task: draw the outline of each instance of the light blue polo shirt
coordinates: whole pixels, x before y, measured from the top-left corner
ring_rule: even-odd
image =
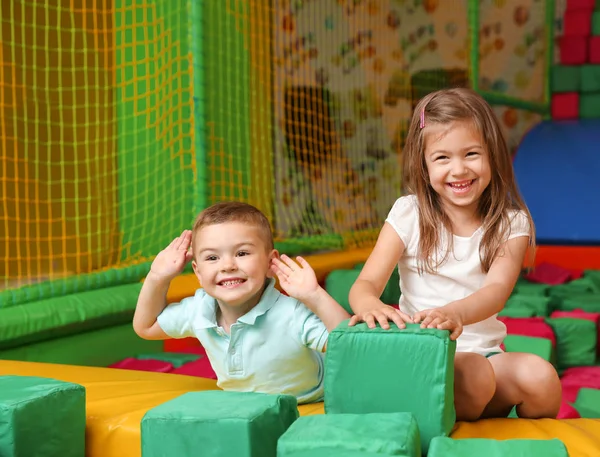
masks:
[[[296,396],[300,404],[323,400],[324,355],[322,351],[327,341],[328,332],[321,320],[299,301],[282,294],[274,287],[275,281],[271,278],[258,304],[231,326],[229,335],[216,322],[217,301],[202,289],[198,289],[193,297],[189,297],[167,307],[158,317],[158,322],[162,330],[172,338],[196,337],[205,349],[218,380],[217,385],[225,390],[258,392],[278,394],[288,394]]]

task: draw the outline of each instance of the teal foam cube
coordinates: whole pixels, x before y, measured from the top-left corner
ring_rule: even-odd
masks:
[[[327,457],[334,456],[345,457],[354,453],[358,455],[420,457],[421,453],[419,430],[414,416],[409,413],[374,413],[370,414],[329,414],[300,417],[281,437],[278,442],[277,457],[296,457],[302,455],[309,455],[313,457]]]
[[[144,416],[141,423],[142,457],[172,456],[185,457],[198,455],[200,449],[203,457],[235,456],[240,457],[276,457],[277,440],[298,417],[297,401],[295,397],[288,395],[277,395],[247,392],[211,391],[187,393],[149,410]]]
[[[85,436],[86,414],[85,389],[82,385],[46,378],[23,376],[0,376],[0,457],[22,457],[26,456],[47,457],[82,457],[85,453]]]
[[[420,430],[422,448],[425,452],[432,437],[448,435],[455,423],[454,391],[454,358],[457,342],[449,340],[449,332],[432,329],[422,329],[416,324],[408,324],[406,329],[399,329],[391,322],[389,331],[378,327],[370,329],[363,323],[349,328],[346,320],[329,335],[324,390],[325,410],[327,414],[345,413],[352,414],[410,412],[415,416]]]
[[[440,437],[433,439],[431,445],[428,457],[479,457],[483,456],[488,457],[530,457],[534,456],[549,457],[568,457],[568,452],[563,442],[557,439],[541,440],[525,439],[496,440],[479,438],[459,439],[455,439]]]

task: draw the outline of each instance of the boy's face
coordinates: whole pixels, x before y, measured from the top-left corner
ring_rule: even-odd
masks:
[[[257,227],[238,222],[229,222],[202,227],[195,237],[195,247],[193,268],[202,286],[209,295],[217,299],[221,306],[241,308],[241,315],[253,308],[259,301],[263,290],[266,278],[271,276],[270,269],[271,260],[278,255],[276,250],[267,251],[266,245]]]

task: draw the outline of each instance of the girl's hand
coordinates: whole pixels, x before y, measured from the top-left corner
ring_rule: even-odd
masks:
[[[191,230],[184,230],[180,236],[175,238],[171,243],[156,256],[151,266],[149,276],[161,281],[170,281],[181,273],[188,262],[193,258],[193,254],[190,250],[191,244],[192,234]]]
[[[281,255],[281,257],[273,259],[271,265],[272,272],[278,277],[281,288],[290,296],[304,303],[310,302],[319,291],[320,287],[314,271],[307,261],[300,256],[296,257],[298,264],[286,255]]]
[[[462,334],[463,326],[461,317],[456,313],[450,311],[445,307],[441,307],[434,309],[428,309],[417,313],[412,317],[415,323],[421,323],[421,328],[435,328],[441,330],[450,330],[450,339],[455,340]]]
[[[388,321],[392,321],[401,329],[407,328],[405,323],[411,323],[414,321],[408,315],[397,309],[391,306],[384,304],[379,300],[379,306],[371,310],[356,314],[352,316],[348,325],[353,326],[360,322],[365,322],[370,329],[376,328],[376,322],[378,322],[383,329],[389,329],[390,327]]]

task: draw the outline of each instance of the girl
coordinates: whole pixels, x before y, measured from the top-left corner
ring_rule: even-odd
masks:
[[[507,329],[496,317],[510,295],[519,275],[528,246],[534,246],[534,229],[530,214],[517,189],[509,151],[497,120],[488,104],[476,93],[467,89],[449,89],[432,93],[423,98],[415,109],[404,150],[404,183],[409,193],[395,202],[381,231],[375,247],[350,292],[349,300],[354,313],[350,326],[364,320],[371,329],[378,323],[384,328],[389,328],[388,319],[403,329],[406,322],[421,323],[421,328],[449,329],[451,339],[457,339],[457,351],[455,359],[455,405],[458,420],[475,420],[481,417],[505,417],[516,404],[518,416],[530,418],[556,417],[561,403],[561,384],[553,366],[538,356],[524,353],[504,353],[500,347]],[[402,293],[398,310],[381,302],[379,298],[396,265],[399,270]]]

